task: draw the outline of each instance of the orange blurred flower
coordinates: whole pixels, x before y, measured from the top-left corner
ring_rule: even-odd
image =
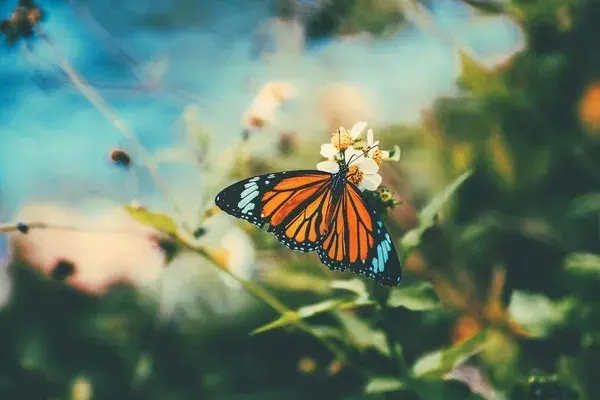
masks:
[[[302,373],[308,374],[312,373],[316,370],[317,366],[316,361],[313,359],[309,357],[305,356],[300,359],[298,363],[298,371]]]
[[[503,268],[495,268],[486,301],[482,304],[478,302],[470,301],[463,313],[457,320],[454,326],[453,335],[453,343],[455,344],[463,342],[478,333],[487,326],[491,326],[516,336],[528,337],[532,335],[523,329],[512,318],[509,313],[507,308],[502,304],[502,295],[505,283],[506,273]]]
[[[586,129],[591,133],[596,134],[600,133],[600,82],[594,82],[587,87],[580,101],[579,108],[579,116]]]

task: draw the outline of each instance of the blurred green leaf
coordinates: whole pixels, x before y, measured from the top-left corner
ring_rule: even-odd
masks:
[[[251,335],[257,334],[292,324],[302,319],[304,319],[320,313],[330,311],[338,307],[344,300],[335,299],[333,300],[326,300],[322,302],[308,306],[302,307],[295,311],[291,311],[284,314],[276,320],[268,324],[258,328],[251,332]]]
[[[372,326],[355,315],[349,312],[339,310],[336,311],[336,315],[344,327],[350,338],[356,347],[363,349],[373,347],[386,356],[390,356],[391,352],[388,346],[384,333],[380,330],[375,330]]]
[[[580,397],[583,397],[584,387],[582,380],[582,369],[579,360],[573,357],[561,356],[558,362],[557,371],[557,376],[559,381],[565,383],[578,392]]]
[[[592,275],[596,277],[600,277],[600,255],[589,253],[570,253],[566,258],[564,264],[567,270],[586,275]]]
[[[370,379],[366,386],[364,390],[365,394],[380,394],[384,393],[395,392],[401,389],[405,388],[405,384],[399,379],[395,377],[385,377],[377,377]]]
[[[600,213],[600,192],[593,192],[577,197],[571,202],[568,207],[568,214],[575,217],[579,217],[591,214],[595,214]]]
[[[390,293],[390,296],[387,303],[389,307],[403,307],[413,311],[419,311],[435,309],[441,306],[439,299],[431,284],[426,282],[421,282],[419,283],[407,286],[393,288]]]
[[[283,315],[276,320],[268,324],[253,331],[252,334],[262,333],[266,331],[285,326],[306,318],[319,314],[331,311],[335,309],[347,309],[374,304],[369,298],[365,283],[358,279],[353,279],[349,280],[336,280],[329,282],[329,287],[333,289],[339,289],[349,291],[357,295],[352,299],[331,299],[315,304],[299,308],[298,310]]]
[[[467,178],[471,176],[473,172],[470,170],[462,174],[440,192],[423,208],[419,214],[419,226],[416,228],[406,233],[401,240],[402,247],[406,253],[406,251],[419,245],[422,234],[437,223],[437,216],[440,211],[454,193],[464,182]]]
[[[426,228],[433,226],[436,222],[436,217],[442,208],[459,187],[474,173],[470,170],[464,173],[457,178],[434,197],[425,208],[422,209],[419,216],[420,225]]]
[[[339,299],[326,300],[316,304],[302,307],[295,311],[292,311],[282,315],[280,318],[251,332],[251,335],[262,333],[274,329],[293,324],[300,320],[337,309],[349,309],[374,304],[368,298],[362,297],[353,300]]]
[[[82,376],[76,378],[72,383],[71,396],[71,400],[91,400],[93,395],[93,388],[92,384],[89,379]]]
[[[143,224],[154,228],[160,231],[170,234],[176,235],[178,231],[178,227],[171,217],[163,214],[155,213],[148,211],[147,210],[126,205],[125,208],[134,219]]]
[[[332,288],[330,284],[330,280],[324,276],[303,272],[298,272],[291,270],[288,268],[273,268],[265,273],[265,280],[270,285],[281,289],[295,291],[303,291],[315,293],[321,295],[326,295],[332,293]]]
[[[478,62],[463,51],[459,51],[459,56],[462,68],[462,72],[460,77],[459,82],[474,94],[480,94],[492,92],[498,92],[505,91],[506,88],[500,79],[498,74],[495,73]]]
[[[508,5],[511,2],[507,2],[492,0],[462,0],[463,2],[476,9],[482,12],[490,14],[501,14],[507,11]]]
[[[330,282],[330,287],[334,289],[340,289],[350,291],[357,294],[360,297],[368,296],[367,289],[365,284],[362,280],[358,279],[352,279],[348,280],[335,280]]]
[[[575,305],[575,301],[568,298],[562,301],[555,302],[540,294],[532,294],[519,291],[512,292],[510,303],[508,309],[512,319],[520,325],[523,329],[536,336],[544,336],[556,326],[564,322],[568,314]]]
[[[483,399],[482,397],[474,393],[472,393],[468,386],[460,382],[448,380],[415,380],[411,382],[410,388],[423,400],[437,399],[450,400],[472,400]]]
[[[413,367],[413,373],[416,377],[426,379],[442,379],[446,373],[450,372],[455,366],[463,362],[471,356],[484,348],[487,338],[487,330],[482,330],[471,338],[455,346],[443,350],[439,350],[425,355],[416,361]]]
[[[147,353],[143,353],[139,358],[136,366],[134,372],[132,383],[132,385],[139,385],[148,379],[151,375],[153,368],[153,359],[151,355]]]

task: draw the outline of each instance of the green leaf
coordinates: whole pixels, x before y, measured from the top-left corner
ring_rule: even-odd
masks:
[[[474,94],[488,95],[490,93],[507,93],[507,88],[502,80],[501,75],[479,62],[465,51],[459,50],[459,57],[462,69],[459,79],[460,84]]]
[[[426,379],[441,379],[457,365],[463,362],[474,354],[482,350],[486,344],[487,336],[487,330],[482,330],[477,334],[465,341],[455,346],[443,350],[439,350],[425,355],[416,361],[413,367],[413,373],[415,377]]]
[[[345,300],[341,299],[333,300],[329,300],[312,305],[303,307],[295,311],[291,311],[283,315],[276,320],[251,332],[251,335],[262,333],[271,330],[294,324],[298,321],[304,319],[321,314],[332,311],[336,309],[345,310],[375,304],[371,301],[363,298],[358,298],[354,300]]]
[[[508,309],[512,319],[520,325],[524,329],[534,335],[540,337],[547,335],[553,328],[563,323],[569,313],[575,305],[575,301],[568,298],[562,301],[555,302],[540,294],[532,294],[519,291],[513,291]]]
[[[509,6],[506,5],[510,2],[505,2],[489,0],[463,0],[465,3],[474,8],[485,13],[492,14],[502,14],[506,12]]]
[[[145,225],[150,226],[160,231],[170,234],[176,235],[178,231],[178,227],[171,217],[163,214],[153,213],[144,209],[133,207],[126,204],[125,208],[134,219],[141,223]]]
[[[339,310],[336,311],[336,315],[344,327],[350,339],[356,347],[360,349],[373,348],[377,349],[381,353],[387,356],[391,355],[384,333],[380,330],[375,330],[366,322],[349,312]]]
[[[421,282],[413,285],[394,288],[392,289],[387,303],[389,307],[403,307],[413,311],[419,311],[435,309],[441,306],[439,299],[431,284],[426,282]]]
[[[330,282],[330,287],[334,289],[340,289],[350,291],[358,295],[359,297],[368,296],[368,295],[365,283],[359,279],[351,279],[349,280],[335,280]]]
[[[387,377],[383,376],[381,377],[377,377],[370,379],[366,386],[364,390],[365,394],[380,394],[384,393],[395,392],[401,389],[405,388],[405,384],[399,379],[395,377]]]
[[[452,400],[472,400],[483,399],[482,397],[472,392],[466,384],[457,381],[449,380],[416,380],[411,382],[410,388],[423,400],[437,399]]]
[[[575,217],[580,217],[585,216],[591,214],[595,214],[600,213],[600,192],[592,192],[578,197],[572,201],[569,205],[567,209],[569,215]]]
[[[419,226],[416,228],[406,233],[401,240],[401,245],[405,252],[419,245],[422,234],[428,229],[436,224],[438,214],[443,207],[458,188],[463,184],[465,180],[471,176],[473,172],[470,170],[462,174],[435,196],[419,213]]]
[[[251,332],[251,335],[262,333],[271,330],[296,323],[298,321],[315,315],[333,310],[341,305],[344,301],[339,299],[328,300],[315,304],[299,308],[298,310],[285,313],[278,319]]]
[[[264,277],[266,282],[271,286],[284,290],[295,291],[302,292],[302,291],[315,293],[323,296],[331,294],[332,290],[329,279],[322,275],[317,275],[310,273],[296,271],[284,268],[273,268],[266,272]]]
[[[419,217],[420,225],[426,228],[433,226],[436,222],[436,217],[442,208],[461,185],[472,175],[472,171],[470,170],[462,174],[446,187],[432,199],[426,207],[421,210]]]
[[[588,275],[598,277],[600,277],[600,255],[593,254],[589,253],[570,253],[566,258],[564,263],[567,270],[584,275]]]

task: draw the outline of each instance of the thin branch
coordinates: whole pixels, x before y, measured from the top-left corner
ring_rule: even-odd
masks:
[[[228,275],[240,284],[252,296],[256,299],[265,303],[280,314],[283,315],[294,312],[284,304],[267,290],[253,282],[238,275],[221,262],[212,252],[203,246],[197,245],[191,235],[188,237],[185,232],[177,238],[182,245],[193,252],[205,258],[209,261],[217,268]],[[4,223],[0,223],[0,232],[7,233],[19,232],[26,235],[31,229],[58,230],[73,231],[85,233],[138,234],[142,236],[147,236],[149,232],[140,229],[136,230],[116,229],[92,229],[69,225],[56,224],[43,222],[8,222]],[[300,329],[313,336],[323,343],[335,356],[339,361],[345,361],[345,354],[342,349],[330,342],[320,335],[311,326],[300,320],[295,323]]]
[[[404,380],[407,385],[410,385],[412,377],[412,372],[405,359],[403,353],[403,351],[398,349],[398,344],[393,334],[387,326],[382,326],[383,333],[392,358],[398,369],[400,379]],[[374,296],[378,305],[379,311],[384,319],[388,318],[389,311],[390,309],[387,304],[387,300],[389,296],[389,288],[383,288],[378,289],[385,291],[385,295],[383,296],[378,295]]]
[[[183,223],[183,214],[181,210],[158,171],[157,165],[135,135],[110,107],[104,100],[78,73],[65,57],[53,43],[47,34],[40,32],[39,36],[43,39],[55,56],[60,66],[84,97],[108,119],[135,147],[144,165],[147,169],[159,189],[170,204],[182,223]]]
[[[220,270],[228,275],[240,284],[251,295],[256,299],[265,303],[280,314],[283,315],[294,312],[268,291],[255,283],[238,275],[230,269],[214,256],[212,252],[204,247],[194,243],[195,240],[190,237],[179,235],[178,238],[181,244],[190,250],[206,258]],[[298,320],[294,322],[297,327],[321,341],[336,357],[339,361],[345,361],[345,353],[337,346],[318,334],[316,330],[302,320]]]
[[[99,233],[122,234],[146,236],[151,232],[149,230],[137,229],[107,228],[103,229],[95,228],[88,228],[71,225],[66,225],[42,222],[12,222],[0,223],[0,232],[5,233],[19,232],[24,233],[32,229],[56,230],[69,231],[74,231],[84,233]]]

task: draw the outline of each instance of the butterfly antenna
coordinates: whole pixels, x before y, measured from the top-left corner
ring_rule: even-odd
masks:
[[[340,145],[341,141],[341,126],[338,130],[338,146]],[[345,155],[343,151],[340,151],[341,156],[342,158],[342,162],[345,162]]]
[[[368,152],[377,147],[378,147],[378,144],[377,144],[370,147],[363,151],[363,153],[359,155],[353,155],[348,162],[348,165],[352,164],[351,163],[356,161],[361,157],[365,156]]]

